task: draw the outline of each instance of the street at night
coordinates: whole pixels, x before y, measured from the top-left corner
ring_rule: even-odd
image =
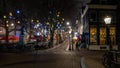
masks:
[[[120,68],[120,1],[118,0],[64,0],[0,0],[0,68]]]
[[[102,53],[101,51],[96,57],[95,53],[99,53],[97,52],[84,50],[84,48],[82,51],[82,49],[79,51],[75,50],[71,51],[67,50],[66,49],[68,45],[65,42],[53,48],[46,50],[40,50],[27,53],[1,53],[0,56],[0,68],[83,68],[81,67],[85,65],[86,67],[87,68],[95,68],[92,66],[96,66],[98,68],[104,68],[101,63]],[[83,58],[87,58],[82,61],[81,60],[81,59]],[[82,63],[84,64],[81,64]]]

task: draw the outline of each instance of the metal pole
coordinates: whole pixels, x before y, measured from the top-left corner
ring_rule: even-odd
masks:
[[[70,32],[69,35],[69,51],[71,48],[70,37]]]

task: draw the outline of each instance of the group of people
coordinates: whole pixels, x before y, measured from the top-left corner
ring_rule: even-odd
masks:
[[[86,42],[85,35],[80,36],[80,35],[77,36],[76,45],[76,49],[79,50],[81,48],[85,48],[86,46]]]

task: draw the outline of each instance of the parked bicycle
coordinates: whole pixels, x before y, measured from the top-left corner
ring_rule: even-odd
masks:
[[[103,53],[103,57],[102,61],[103,65],[107,68],[120,68],[120,52],[118,51],[110,51],[106,52],[104,55]]]

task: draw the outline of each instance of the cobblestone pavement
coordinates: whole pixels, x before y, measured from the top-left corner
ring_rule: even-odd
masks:
[[[84,50],[85,49],[81,50],[81,54],[83,54],[84,60],[84,62],[86,66],[86,68],[105,68],[102,63],[102,56],[104,52],[105,51],[92,51]]]
[[[88,68],[104,68],[102,64],[101,63],[102,53],[104,52],[98,51],[91,51],[84,49],[80,49],[79,51],[75,50],[71,51],[65,49],[68,48],[67,42],[65,42],[51,49],[44,50],[40,50],[28,53],[1,53],[0,56],[0,68],[79,68],[83,67],[81,65],[81,58],[84,58],[83,63],[84,65],[85,63],[85,67]]]
[[[39,51],[35,51],[31,53],[1,53],[0,56],[1,54],[0,59],[0,68],[81,68],[80,65],[80,57],[76,55],[76,53],[74,51],[70,52],[72,51],[67,51],[65,50],[67,47],[66,43],[62,43],[64,44],[61,44],[61,46],[51,49]]]

